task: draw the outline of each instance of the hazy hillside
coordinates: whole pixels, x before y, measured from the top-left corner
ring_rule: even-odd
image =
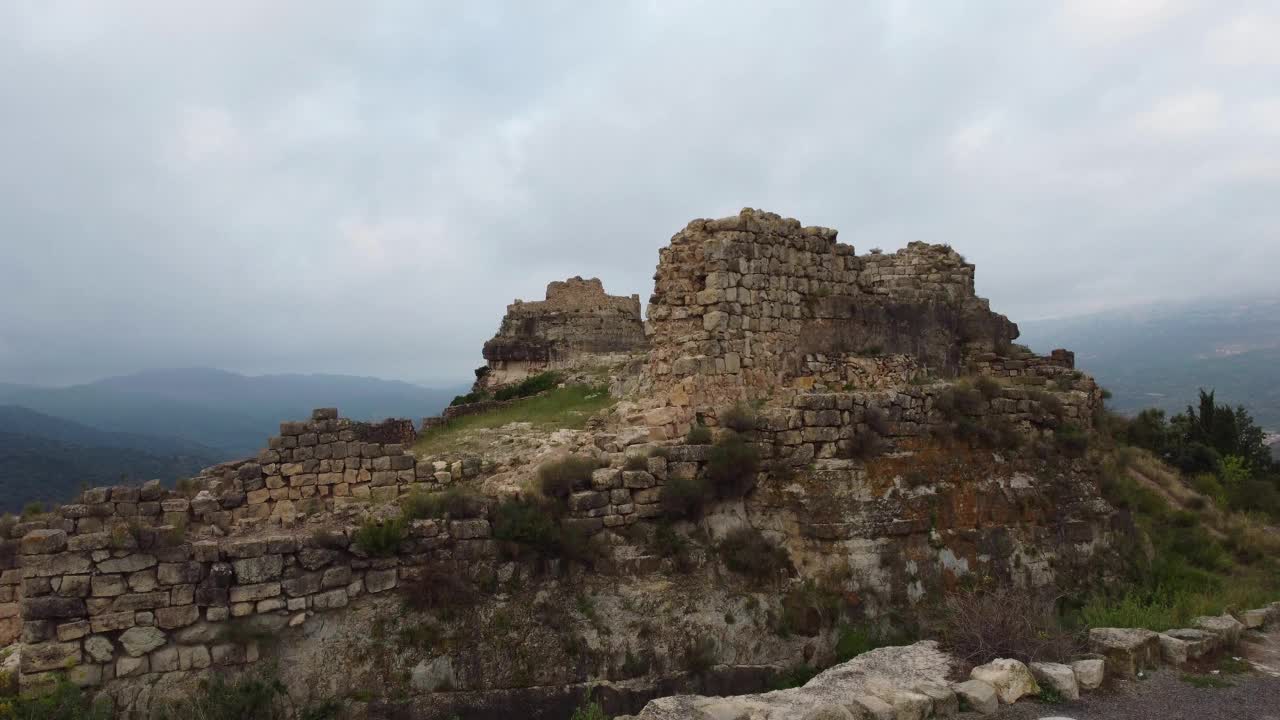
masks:
[[[0,491],[0,511],[16,512],[31,501],[66,501],[84,485],[116,484],[122,481],[133,482],[154,478],[170,481],[192,474],[224,458],[221,452],[179,439],[123,433],[110,433],[15,406],[1,406],[0,411]]]
[[[0,385],[0,404],[17,405],[107,431],[175,437],[217,450],[224,457],[244,456],[256,451],[282,420],[305,418],[314,407],[337,406],[346,417],[365,420],[399,417],[418,418],[436,413],[464,388],[430,389],[402,382],[338,375],[275,375],[251,377],[213,369],[178,369],[149,371],[63,388],[38,388]]]
[[[1040,352],[1059,346],[1077,351],[1077,364],[1113,392],[1112,406],[1125,412],[1153,406],[1179,412],[1200,387],[1216,389],[1220,401],[1245,405],[1265,428],[1280,429],[1280,299],[1229,302],[1215,301],[1148,307],[1071,318],[1019,323],[1023,342]]]

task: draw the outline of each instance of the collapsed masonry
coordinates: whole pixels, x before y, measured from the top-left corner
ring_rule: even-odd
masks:
[[[578,362],[605,363],[647,348],[638,294],[627,297],[607,295],[600,280],[575,277],[552,283],[547,286],[545,300],[527,302],[517,299],[508,308],[496,336],[484,344],[483,354],[487,364],[477,382],[477,389],[491,388],[516,382],[543,371],[572,367]]]
[[[717,426],[725,407],[752,400],[755,424],[743,431],[763,460],[753,488],[743,499],[710,507],[700,523],[712,539],[746,524],[788,550],[804,578],[841,577],[867,617],[908,606],[975,573],[1041,586],[1066,576],[1105,572],[1105,556],[1120,532],[1080,459],[1060,457],[1051,443],[1064,430],[1087,431],[1101,402],[1100,390],[1064,350],[1040,357],[1013,343],[1018,329],[974,294],[974,268],[948,247],[914,243],[900,253],[857,256],[828,230],[748,209],[735,218],[693,221],[661,251],[647,327],[641,324],[639,299],[607,296],[600,281],[577,278],[550,284],[545,302],[514,302],[483,354],[488,362],[478,390],[513,383],[536,372],[641,357],[629,395],[583,430],[557,432],[553,451],[592,456],[601,467],[567,498],[562,523],[593,539],[607,559],[597,570],[620,588],[671,563],[633,540],[665,521],[662,500],[670,484],[707,477],[714,448],[682,441],[695,421]],[[385,516],[412,493],[456,487],[529,487],[542,456],[414,455],[412,422],[355,423],[323,408],[305,423],[286,422],[256,458],[207,469],[186,494],[149,486],[94,489],[40,521],[14,527],[0,548],[0,643],[21,636],[21,682],[34,687],[65,671],[82,686],[102,686],[125,707],[146,706],[135,694],[156,678],[185,682],[211,667],[244,665],[258,658],[257,644],[227,640],[225,630],[239,620],[271,629],[313,627],[313,618],[441,572],[491,577],[498,591],[516,593],[530,577],[510,569],[486,508],[476,517],[413,521],[393,556],[369,557],[353,539],[364,518]],[[738,664],[774,663],[745,622],[715,629],[740,641]],[[555,668],[576,667],[584,682],[608,671],[568,660],[528,670],[531,687],[566,682]],[[603,663],[631,651],[602,637],[594,654]],[[492,678],[477,671],[457,679],[458,687],[485,691]],[[981,393],[954,382],[960,376],[993,378]],[[691,630],[672,622],[671,643],[683,643]],[[883,452],[866,453],[871,435]],[[464,665],[482,667],[473,653]]]

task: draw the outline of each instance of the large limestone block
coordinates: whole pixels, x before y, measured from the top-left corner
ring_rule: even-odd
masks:
[[[999,699],[995,688],[988,683],[978,680],[971,680],[952,685],[952,689],[960,700],[962,709],[967,709],[984,715],[995,713],[999,706]]]
[[[1156,667],[1161,653],[1157,634],[1151,630],[1124,628],[1095,628],[1090,630],[1090,643],[1093,650],[1105,657],[1108,673],[1125,678],[1135,678],[1140,671]]]
[[[1105,661],[1101,659],[1084,659],[1073,662],[1071,666],[1078,686],[1082,690],[1093,690],[1101,686],[1105,678]]]
[[[1064,698],[1072,701],[1080,698],[1079,688],[1073,669],[1069,666],[1057,663],[1033,662],[1028,666],[1038,683],[1052,688]]]
[[[1255,609],[1245,611],[1240,614],[1240,620],[1246,629],[1257,629],[1261,628],[1267,623],[1270,612],[1270,609]]]
[[[857,716],[844,707],[836,704],[827,703],[819,706],[805,713],[801,720],[858,720]]]
[[[67,537],[66,532],[60,529],[37,529],[29,532],[21,540],[21,553],[28,555],[43,555],[59,552],[67,547]]]
[[[858,695],[852,699],[849,710],[856,715],[873,720],[896,720],[894,707],[882,699],[873,695]]]
[[[1164,635],[1185,642],[1187,659],[1194,660],[1214,651],[1220,646],[1222,642],[1218,636],[1203,630],[1187,628],[1189,629],[1175,629],[1166,631]]]
[[[1011,659],[997,659],[988,664],[976,667],[971,672],[971,678],[985,682],[994,687],[1001,703],[1012,704],[1022,697],[1039,694],[1040,689],[1035,678],[1024,663]]]
[[[413,670],[411,674],[410,685],[419,692],[435,692],[439,690],[447,690],[455,687],[456,681],[450,656],[441,656],[433,659],[421,661]]]
[[[954,692],[945,685],[939,682],[926,682],[917,684],[912,688],[915,692],[929,697],[932,703],[932,712],[934,717],[951,717],[959,713],[959,702]]]
[[[77,641],[67,643],[52,643],[30,644],[24,646],[21,651],[20,666],[22,674],[57,670],[63,670],[79,664],[82,660],[80,645]]]
[[[158,628],[137,626],[129,629],[120,635],[119,640],[126,653],[132,657],[140,657],[164,645],[166,641],[165,633]]]
[[[1230,615],[1225,614],[1217,617],[1197,617],[1191,622],[1194,627],[1217,635],[1222,641],[1224,646],[1228,648],[1235,648],[1244,630],[1244,625]]]
[[[1161,649],[1162,659],[1168,664],[1178,667],[1186,664],[1188,660],[1188,643],[1180,639],[1171,636],[1167,634],[1160,634],[1159,639]]]

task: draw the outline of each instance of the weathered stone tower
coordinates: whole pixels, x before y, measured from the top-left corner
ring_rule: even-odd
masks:
[[[489,371],[478,382],[479,387],[493,387],[511,383],[545,370],[571,367],[581,362],[608,362],[611,358],[647,349],[638,294],[627,297],[607,295],[600,280],[575,277],[548,284],[545,300],[526,302],[518,299],[509,305],[496,336],[484,344],[483,353]]]

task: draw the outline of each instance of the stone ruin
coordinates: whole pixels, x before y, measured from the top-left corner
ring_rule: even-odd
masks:
[[[487,364],[477,380],[477,389],[491,388],[516,382],[543,371],[570,368],[583,359],[591,363],[607,363],[647,349],[639,295],[628,297],[607,295],[600,280],[574,277],[563,281],[550,282],[546,290],[545,300],[528,302],[517,299],[510,304],[495,337],[485,343],[482,354]]]
[[[745,523],[769,533],[813,576],[844,567],[860,580],[868,614],[918,602],[928,588],[948,587],[979,570],[1037,585],[1087,567],[1117,541],[1111,513],[1077,459],[1058,465],[1049,479],[1035,454],[939,446],[953,425],[1000,426],[1044,448],[1066,426],[1089,430],[1102,392],[1064,349],[1042,357],[1014,344],[1018,328],[974,293],[974,267],[949,247],[914,243],[898,253],[858,256],[829,230],[749,209],[732,218],[693,221],[661,251],[647,325],[642,324],[639,298],[608,296],[597,279],[550,283],[545,301],[513,302],[485,353],[477,389],[499,387],[541,371],[640,359],[619,371],[635,374],[626,397],[561,449],[593,456],[602,467],[567,499],[563,523],[611,548],[610,581],[657,572],[664,560],[627,545],[614,530],[641,530],[663,518],[662,497],[668,483],[706,476],[713,447],[681,441],[694,422],[717,426],[725,407],[753,402],[756,426],[745,430],[763,463],[751,495],[707,513],[708,535]],[[536,470],[536,457],[500,466],[476,456],[416,457],[412,422],[357,423],[320,408],[308,422],[286,422],[257,457],[206,469],[185,493],[158,486],[95,488],[44,518],[14,527],[0,547],[0,644],[20,639],[22,685],[37,686],[64,671],[79,685],[108,687],[126,707],[136,704],[137,680],[185,679],[210,668],[248,665],[258,658],[257,645],[224,638],[227,624],[249,619],[276,631],[427,577],[442,563],[469,573],[505,563],[488,517],[413,521],[394,556],[371,559],[353,540],[361,519],[382,515],[412,493],[503,481],[517,486]],[[947,409],[944,400],[960,376],[985,376],[999,381],[971,406]],[[859,453],[869,433],[888,451],[874,458]]]

